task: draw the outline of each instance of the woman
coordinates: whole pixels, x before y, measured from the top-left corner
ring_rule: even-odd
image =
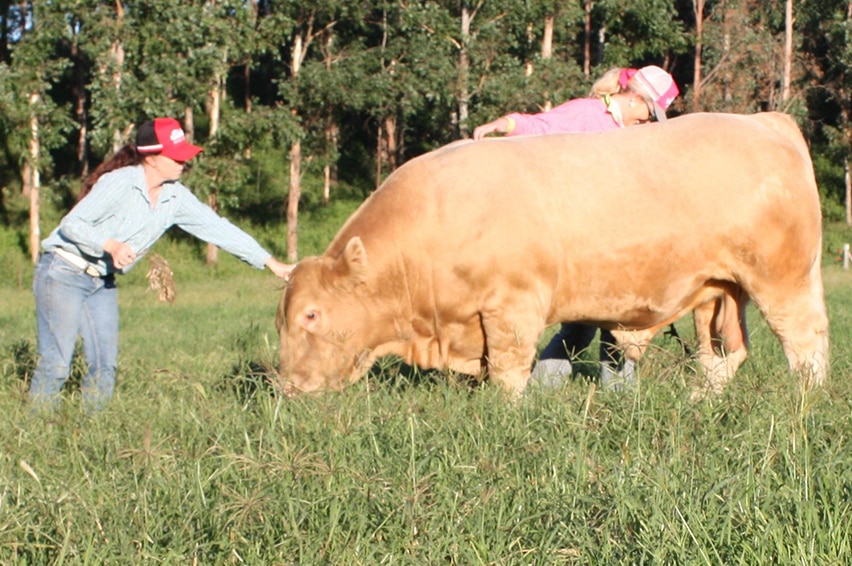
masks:
[[[535,114],[512,113],[475,128],[473,138],[479,140],[491,133],[501,133],[514,136],[521,135],[578,132],[602,131],[644,123],[654,119],[663,122],[666,118],[665,112],[679,92],[678,88],[670,74],[656,66],[649,66],[638,69],[611,69],[593,85],[590,97],[570,100],[546,112]]]
[[[589,97],[570,100],[546,112],[535,114],[512,113],[477,127],[472,135],[476,141],[491,133],[501,133],[512,136],[538,134],[602,131],[646,123],[652,119],[663,122],[666,118],[666,111],[680,91],[670,74],[656,66],[647,66],[640,69],[613,69],[604,74],[593,86]],[[595,327],[577,323],[564,323],[542,352],[539,361],[533,369],[532,378],[539,381],[549,380],[551,384],[557,384],[572,371],[570,359],[589,345],[594,337]],[[600,343],[601,383],[608,387],[615,383],[621,355],[613,335],[608,330],[602,329]],[[621,378],[628,382],[633,380],[633,363],[628,363],[620,370]]]
[[[172,225],[176,225],[199,238],[223,248],[258,269],[269,268],[276,276],[286,279],[292,267],[277,260],[251,237],[199,201],[179,180],[186,163],[203,150],[188,142],[179,123],[171,118],[158,118],[138,128],[136,143],[124,146],[109,160],[102,164],[85,180],[80,200],[42,244],[43,250],[35,271],[34,288],[37,316],[39,361],[29,389],[30,400],[38,407],[50,408],[58,402],[61,389],[68,377],[77,336],[81,335],[88,368],[82,387],[83,403],[89,409],[99,409],[113,395],[117,358],[119,318],[115,275],[128,272]]]

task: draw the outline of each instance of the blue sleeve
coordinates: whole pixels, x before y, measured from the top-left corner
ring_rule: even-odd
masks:
[[[230,253],[258,269],[264,269],[266,261],[273,255],[266,250],[253,238],[245,232],[214,212],[210,207],[200,201],[185,187],[181,185],[180,196],[180,204],[175,219],[175,224],[192,235],[206,242],[211,243]]]

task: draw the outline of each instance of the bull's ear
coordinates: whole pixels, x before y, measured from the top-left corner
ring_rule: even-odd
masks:
[[[367,274],[367,254],[363,244],[360,238],[356,236],[350,239],[347,243],[342,254],[335,263],[332,270],[344,280],[354,286],[365,282]]]

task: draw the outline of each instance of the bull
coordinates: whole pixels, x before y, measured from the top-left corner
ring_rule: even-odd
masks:
[[[828,326],[820,268],[822,231],[819,198],[807,145],[793,119],[780,113],[745,115],[698,113],[640,127],[604,132],[459,141],[415,158],[396,170],[347,220],[322,256],[305,258],[296,265],[278,306],[281,378],[288,393],[338,390],[360,379],[379,356],[396,355],[413,365],[488,377],[516,397],[525,389],[541,332],[548,326],[562,321],[580,321],[615,330],[629,357],[636,360],[657,331],[693,311],[701,363],[709,389],[720,392],[746,357],[748,349],[745,307],[752,300],[782,345],[790,367],[803,373],[812,385],[822,383],[828,369]]]

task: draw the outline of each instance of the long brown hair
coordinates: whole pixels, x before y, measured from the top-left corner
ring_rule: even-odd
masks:
[[[81,191],[77,201],[82,200],[91,190],[101,176],[114,170],[127,166],[140,164],[144,156],[138,152],[134,144],[127,144],[121,148],[108,160],[102,163],[91,173],[84,179]]]

